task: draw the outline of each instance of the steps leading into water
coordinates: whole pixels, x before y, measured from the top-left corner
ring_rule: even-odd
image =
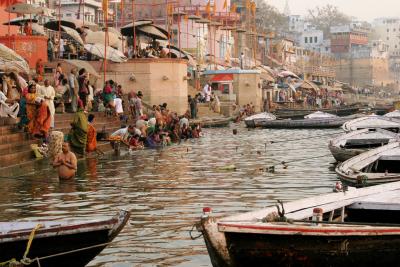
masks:
[[[30,162],[35,162],[34,154],[31,148],[31,144],[38,144],[38,140],[30,139],[27,133],[21,130],[16,127],[17,120],[9,118],[0,118],[0,170],[6,168],[13,166],[23,165]],[[121,123],[119,119],[114,117],[106,117],[104,113],[94,112],[95,118],[94,126],[98,132],[104,131],[110,133],[120,128],[121,127]],[[74,114],[71,113],[55,114],[55,131],[62,131],[65,135],[69,132],[71,127],[70,124],[73,120]],[[99,142],[99,148],[104,152],[111,150],[111,146],[106,142]]]

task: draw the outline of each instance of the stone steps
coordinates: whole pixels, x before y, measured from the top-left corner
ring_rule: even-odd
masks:
[[[0,169],[3,168],[10,169],[22,164],[23,165],[36,164],[37,160],[34,158],[34,154],[29,145],[37,143],[39,141],[30,139],[27,133],[17,129],[15,124],[19,121],[18,120],[9,118],[0,118]],[[95,127],[98,132],[102,131],[104,126],[105,131],[110,133],[121,128],[121,122],[116,118],[105,117],[104,112],[95,112]],[[54,130],[62,131],[65,135],[69,132],[71,127],[70,124],[72,121],[75,114],[69,113],[55,114],[55,126]],[[99,142],[98,145],[99,149],[103,151],[108,151],[112,149],[108,142]]]

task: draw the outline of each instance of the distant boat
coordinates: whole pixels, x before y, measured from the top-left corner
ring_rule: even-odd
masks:
[[[377,128],[389,130],[398,133],[400,132],[400,119],[393,118],[376,115],[368,115],[370,116],[366,116],[352,120],[349,121],[343,124],[342,128],[347,132],[368,128]]]
[[[257,120],[257,127],[268,128],[337,128],[342,127],[343,123],[358,117],[355,115],[344,117],[340,117],[324,112],[318,111],[313,113],[306,116],[306,118],[298,120],[287,119],[281,120],[263,120],[261,119]],[[250,126],[246,124],[249,128]]]
[[[359,111],[359,107],[353,106],[340,106],[342,107],[328,108],[312,108],[308,109],[286,108],[279,108],[273,113],[279,118],[285,119],[287,118],[291,118],[293,119],[298,118],[302,118],[307,115],[308,115],[317,111],[320,111],[333,114],[333,115],[342,116],[348,116],[356,113]]]
[[[383,115],[385,117],[395,118],[399,118],[400,120],[400,110],[397,110],[390,112]]]
[[[400,181],[400,142],[396,141],[363,153],[356,156],[338,165],[335,170],[342,180],[348,183],[359,185],[371,185],[396,181]]]
[[[325,267],[332,266],[350,266],[354,267],[369,266],[375,267],[388,266],[398,266],[400,251],[400,182],[387,184],[335,193],[326,194],[281,204],[260,210],[232,216],[220,218],[211,216],[209,208],[204,208],[202,217],[197,229],[202,232],[213,267],[242,266],[272,266],[276,267],[297,266]]]
[[[259,122],[267,120],[267,121],[272,120],[276,120],[276,116],[274,114],[267,112],[262,112],[264,113],[260,113],[247,117],[244,119],[246,126],[250,128],[259,127],[258,121]]]
[[[390,131],[382,129],[362,129],[360,130],[354,131],[347,133],[345,133],[329,141],[329,148],[333,156],[337,161],[342,162],[347,160],[357,155],[374,148],[388,144],[390,142],[394,142],[399,139],[399,135]]]
[[[27,243],[34,228],[38,227],[34,233],[33,240],[27,256],[31,259],[39,258],[40,262],[40,266],[35,261],[28,266],[38,266],[76,267],[85,266],[107,246],[121,231],[129,219],[130,213],[126,211],[119,211],[114,217],[100,220],[92,220],[44,221],[0,222],[0,263],[13,259],[21,260],[27,247]]]

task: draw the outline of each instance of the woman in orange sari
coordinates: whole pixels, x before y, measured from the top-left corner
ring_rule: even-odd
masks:
[[[97,135],[95,127],[93,126],[95,117],[93,114],[89,114],[88,119],[88,124],[87,141],[86,152],[89,153],[97,150],[97,138],[96,140]]]
[[[28,122],[27,127],[28,127],[28,131],[31,135],[33,132],[34,127],[35,123],[35,119],[37,110],[36,98],[37,98],[36,88],[36,84],[30,84],[28,88],[28,92],[25,97],[26,99],[26,110]]]
[[[51,113],[48,105],[47,104],[44,99],[40,98],[36,98],[35,102],[38,104],[37,112],[34,120],[35,120],[32,133],[35,137],[38,137],[47,138],[51,123]]]

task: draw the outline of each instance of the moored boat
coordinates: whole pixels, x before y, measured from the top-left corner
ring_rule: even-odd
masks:
[[[348,183],[364,186],[365,185],[371,185],[396,181],[400,181],[400,142],[396,141],[360,154],[338,165],[335,170],[342,180]]]
[[[342,116],[348,116],[356,113],[359,111],[359,107],[355,106],[342,106],[344,107],[328,108],[297,109],[293,108],[294,109],[286,108],[278,108],[274,113],[277,117],[286,119],[287,118],[301,118],[317,111],[320,111],[333,114],[333,115]]]
[[[394,110],[394,111],[387,113],[382,116],[386,117],[395,118],[399,118],[400,120],[400,110]]]
[[[130,214],[128,211],[120,211],[112,218],[93,220],[44,221],[0,222],[0,262],[5,262],[14,259],[30,262],[29,266],[49,266],[68,267],[72,266],[77,267],[86,265],[106,247],[120,232],[128,221]],[[28,240],[32,241],[30,247],[27,247]],[[24,257],[25,250],[29,252],[25,255],[29,258]]]
[[[244,119],[244,121],[247,127],[252,128],[259,127],[259,122],[265,121],[276,120],[276,116],[274,114],[267,112],[262,112],[264,113],[259,113],[248,117]]]
[[[368,115],[370,116],[366,116],[352,120],[349,121],[343,124],[342,128],[347,132],[368,128],[377,128],[389,130],[397,133],[400,132],[400,119],[387,117],[376,115]]]
[[[357,117],[357,115],[353,115],[345,117],[339,117],[335,115],[330,114],[318,111],[314,113],[307,116],[304,119],[298,120],[285,119],[281,120],[262,120],[258,121],[258,127],[267,128],[337,128],[341,127],[344,123]]]
[[[337,137],[330,140],[328,146],[333,156],[337,161],[342,162],[347,160],[357,155],[374,148],[385,145],[391,142],[398,140],[399,136],[398,134],[382,129],[362,129],[360,130],[354,131],[347,133],[345,133]]]
[[[198,228],[202,233],[212,262],[213,267],[240,266],[308,266],[313,267],[336,266],[397,266],[400,247],[400,182],[396,182],[372,187],[350,190],[345,192],[332,193],[281,204],[261,210],[223,218],[210,217],[210,208],[203,209],[204,213]]]

